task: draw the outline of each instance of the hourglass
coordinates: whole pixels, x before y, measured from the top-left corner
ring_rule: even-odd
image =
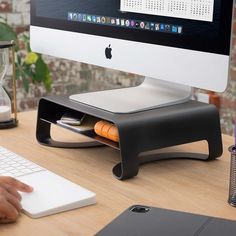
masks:
[[[9,42],[1,42],[0,40],[0,129],[11,128],[16,126],[17,124],[16,100],[16,92],[15,73],[15,67],[13,57],[14,59],[14,43],[13,41]],[[9,95],[9,94],[4,87],[5,77],[7,73],[9,66],[10,62],[10,58],[12,55],[13,67],[12,65],[13,71],[13,76],[12,74],[13,80],[13,102],[11,99]]]

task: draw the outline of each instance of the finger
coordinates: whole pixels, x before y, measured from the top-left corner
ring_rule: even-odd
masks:
[[[5,196],[6,200],[13,206],[14,206],[14,207],[19,213],[22,209],[22,207],[20,201],[14,196],[7,192]]]
[[[25,184],[18,180],[14,178],[5,176],[2,176],[0,179],[0,181],[9,185],[16,188],[18,190],[24,192],[32,192],[33,190],[34,189],[30,186],[26,184]]]
[[[6,224],[15,222],[17,218],[13,220],[14,219],[8,219],[4,216],[1,216],[0,214],[0,224]]]
[[[0,186],[4,188],[6,191],[14,196],[19,200],[21,200],[22,199],[20,194],[17,192],[15,188],[7,184],[0,184]]]
[[[7,223],[16,221],[19,215],[19,213],[15,208],[14,206],[9,203],[6,199],[1,199],[0,204],[0,222]]]
[[[0,218],[0,224],[5,224],[12,223],[16,220],[3,219],[5,218]]]

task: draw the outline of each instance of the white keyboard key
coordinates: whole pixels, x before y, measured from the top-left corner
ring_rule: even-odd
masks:
[[[4,171],[0,172],[1,177],[2,176],[4,176],[8,173]]]
[[[14,164],[11,166],[15,168],[21,165],[18,163]]]
[[[10,161],[6,163],[9,163],[7,164],[12,166],[14,164],[16,164],[16,162],[14,161]]]
[[[0,165],[1,169],[5,169],[9,166],[8,165],[4,163],[5,164]]]
[[[24,169],[23,168],[22,173],[26,174],[29,173],[33,173],[35,171],[33,170],[28,169]],[[41,168],[40,170],[42,170]]]
[[[4,176],[13,177],[15,177],[15,175],[10,173],[9,171],[6,175],[5,173]]]
[[[14,174],[16,178],[17,177],[26,175],[24,172],[20,171]]]
[[[15,174],[19,171],[15,169],[14,169],[10,171],[12,174]]]
[[[31,169],[36,172],[44,170],[42,168],[38,167]]]
[[[21,165],[21,166],[16,167],[17,170],[21,170],[26,168],[25,167]]]
[[[5,170],[10,172],[12,172],[10,171],[15,169],[13,167],[9,167],[5,168]]]
[[[23,164],[27,163],[27,161],[22,159],[17,161],[17,162],[21,164]]]
[[[9,176],[16,177],[28,174],[45,170],[32,162],[27,160],[16,154],[0,147],[0,151],[1,155],[0,160],[0,171],[1,169],[0,175],[4,175]]]

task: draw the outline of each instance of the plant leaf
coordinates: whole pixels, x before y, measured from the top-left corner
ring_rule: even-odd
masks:
[[[0,23],[0,41],[10,41],[12,40],[16,41],[17,37],[16,33],[14,31],[11,27],[4,23]]]
[[[47,67],[47,74],[43,82],[45,87],[48,92],[52,91],[51,90],[52,79],[51,76],[49,69]]]
[[[29,81],[27,79],[23,78],[23,84],[24,88],[28,94],[29,91]]]
[[[48,68],[44,61],[43,60],[40,54],[37,61],[35,64],[35,75],[34,79],[38,82],[40,82],[44,81],[44,80],[46,77],[48,72]]]
[[[16,78],[23,81],[23,85],[27,93],[29,92],[29,86],[31,82],[43,83],[43,84],[47,91],[50,91],[52,82],[51,74],[48,67],[45,63],[41,55],[37,54],[39,58],[38,59],[37,61],[32,63],[31,65],[27,65],[24,60],[24,52],[22,55],[21,50],[26,50],[28,54],[29,53],[32,52],[30,47],[28,34],[25,34],[19,35],[19,39],[17,41],[17,35],[14,31],[7,23],[1,22],[0,23],[0,41],[9,41],[14,40],[16,43],[15,47],[16,55],[15,61],[16,71]]]

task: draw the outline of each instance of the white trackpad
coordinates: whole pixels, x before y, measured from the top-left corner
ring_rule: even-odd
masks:
[[[46,170],[44,171],[21,177],[17,178],[21,181],[33,187],[34,191],[31,193],[21,193],[22,199],[22,206],[25,213],[30,216],[34,218],[40,217],[72,209],[81,207],[92,204],[96,203],[96,194],[70,181],[51,172]]]

